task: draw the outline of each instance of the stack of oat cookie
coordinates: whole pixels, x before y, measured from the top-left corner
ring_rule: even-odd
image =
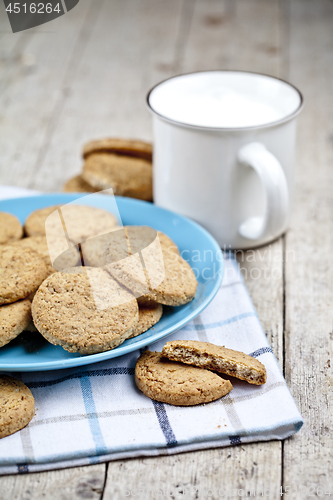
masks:
[[[69,192],[85,192],[92,193],[107,189],[112,188],[115,195],[131,197],[148,201],[152,201],[152,145],[143,141],[127,139],[108,138],[89,142],[83,147],[83,155],[84,163],[82,173],[67,181],[62,191]]]

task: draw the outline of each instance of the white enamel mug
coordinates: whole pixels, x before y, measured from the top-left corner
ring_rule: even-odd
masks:
[[[154,201],[157,205],[188,216],[203,225],[216,239],[222,247],[244,249],[264,244],[278,237],[287,229],[293,195],[294,161],[296,130],[296,118],[303,105],[303,95],[291,84],[267,75],[238,71],[206,71],[177,76],[160,83],[148,93],[147,100],[149,108],[153,113],[154,151]]]

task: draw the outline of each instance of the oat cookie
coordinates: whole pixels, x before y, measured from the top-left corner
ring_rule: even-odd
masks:
[[[140,357],[137,362],[135,369],[135,381],[137,386],[144,394],[152,399],[162,402],[174,405],[187,406],[210,402],[220,398],[228,393],[232,390],[232,384],[227,380],[222,379],[219,375],[213,373],[207,370],[171,361],[163,357],[161,352],[151,352],[147,349]]]
[[[126,230],[127,238],[129,242],[131,253],[134,254],[145,249],[147,247],[155,240],[157,236],[162,249],[165,252],[166,256],[173,256],[173,254],[179,254],[179,250],[177,246],[170,237],[161,231],[156,230],[148,226],[137,226],[134,225],[130,226],[124,226]]]
[[[127,156],[132,156],[145,159],[152,162],[152,144],[143,141],[137,140],[124,139],[112,138],[105,138],[107,139],[96,140],[88,142],[84,147],[83,151],[83,155],[84,159],[93,153],[114,153]]]
[[[172,254],[180,254],[179,250],[176,244],[164,233],[160,231],[157,231],[158,236],[161,247],[163,254],[167,256],[172,258]],[[154,299],[148,295],[144,295],[137,298],[139,305],[148,305],[151,303],[155,303]],[[135,229],[132,229],[132,238],[134,237]],[[141,226],[132,226],[132,228],[139,227]],[[140,229],[137,234],[140,235]]]
[[[181,257],[175,244],[167,237],[159,237],[160,248],[162,251],[163,266],[161,266],[160,256],[158,250],[158,245],[150,244],[147,235],[147,228],[143,226],[128,226],[127,231],[130,249],[133,254],[138,252],[140,248],[145,248],[144,253],[147,280],[150,291],[142,300],[149,298],[161,304],[175,306],[184,304],[192,300],[195,296],[197,285],[197,281],[193,272],[189,264]]]
[[[112,188],[114,194],[123,196],[136,198],[148,201],[152,201],[152,163],[144,159],[139,158],[122,156],[114,154],[99,153],[95,153],[88,156],[84,164],[83,169],[82,176],[84,180],[98,190],[102,190]]]
[[[130,256],[124,260],[119,261],[105,266],[104,269],[120,283],[132,292],[135,297],[137,298],[149,293],[148,280],[147,282],[145,271],[139,256],[135,255],[136,256]]]
[[[166,253],[167,257],[168,255],[172,255],[173,253],[178,254],[180,254],[179,250],[177,246],[169,236],[168,236],[164,233],[160,231],[157,231],[157,232],[159,239],[160,244],[163,250]]]
[[[107,233],[117,227],[117,220],[115,216],[106,210],[90,206],[75,204],[73,205],[69,204],[61,207],[61,212],[68,237],[74,244],[80,243],[90,238]]]
[[[47,236],[54,235],[55,238],[65,237],[63,232],[65,228],[68,239],[75,244],[80,243],[85,240],[110,231],[118,224],[115,216],[106,210],[85,205],[75,204],[67,204],[60,207],[54,206],[41,209],[34,212],[27,218],[25,225],[25,231],[30,236],[45,235],[46,231],[45,227],[46,219],[51,216],[47,221]]]
[[[60,345],[66,350],[83,354],[91,354],[106,351],[114,348],[120,344],[132,334],[137,324],[139,315],[137,302],[131,293],[120,285],[102,269],[87,267],[78,267],[61,272],[53,274],[47,278],[39,288],[33,300],[32,307],[32,314],[34,323],[39,332],[52,344]]]
[[[27,248],[22,248],[12,245],[5,245],[1,248],[0,257],[0,304],[11,303],[27,297],[31,293],[35,291],[46,277],[48,272],[46,265],[43,259],[38,253],[31,249]]]
[[[139,318],[138,323],[135,329],[130,338],[135,337],[145,332],[155,325],[160,319],[163,313],[163,305],[152,302],[148,305],[139,305]]]
[[[161,248],[166,251],[166,255],[179,254],[179,251],[175,243],[166,235],[160,231],[157,231],[152,228],[145,226],[124,226],[123,228],[115,226],[113,234],[109,233],[96,237],[85,242],[82,246],[82,250],[85,264],[90,266],[97,267],[105,266],[111,262],[115,262],[123,259],[142,250],[147,246],[151,244],[158,235]],[[132,248],[130,250],[128,232],[130,232]]]
[[[9,213],[4,212],[0,212],[0,244],[9,244],[14,241],[21,239],[23,235],[23,229],[18,219],[13,215]]]
[[[162,276],[159,266],[149,268],[150,274],[148,277],[147,269],[144,270],[145,274],[145,282],[142,278],[141,284],[143,292],[138,298],[140,304],[148,304],[151,300],[164,305],[174,306],[178,306],[186,304],[194,299],[197,287],[197,282],[194,274],[188,263],[180,256],[176,256],[174,262],[164,258],[164,271]],[[148,292],[144,292],[146,282],[149,290]],[[138,293],[139,287],[137,286],[133,293]],[[155,284],[152,283],[154,278]]]
[[[30,214],[27,218],[24,225],[24,229],[27,236],[45,236],[46,233],[45,228],[45,222],[48,216],[60,207],[58,206],[49,206],[35,211]]]
[[[123,259],[129,256],[129,252],[124,228],[116,227],[108,233],[90,239],[81,244],[81,248],[84,265],[95,267],[102,267],[113,262]]]
[[[137,302],[138,300],[139,307],[142,306],[148,306],[151,304],[155,304],[156,302],[148,295],[143,295],[139,297],[137,297]]]
[[[139,256],[132,256],[129,249],[126,228],[120,228],[113,232],[87,241],[82,244],[82,253],[85,263],[96,267],[100,267],[104,266],[106,270],[124,286],[130,289],[136,297],[149,292],[147,285],[144,289],[142,283],[145,279],[144,271]],[[156,238],[156,231],[152,230],[155,236]]]
[[[60,255],[56,260],[54,264],[57,269],[53,267],[51,262],[47,240],[45,236],[30,236],[32,237],[27,237],[20,240],[13,245],[23,248],[29,248],[37,252],[43,259],[47,267],[48,275],[49,275],[57,271],[76,266],[78,264],[80,257],[78,250],[73,246],[64,252],[59,251]],[[50,237],[50,243],[56,247],[57,247],[57,239],[52,240]]]
[[[151,284],[151,280],[149,280],[150,285],[149,286],[150,290],[148,297],[153,300],[164,305],[177,306],[185,304],[193,300],[194,299],[197,287],[197,281],[191,267],[180,255],[176,255],[174,260],[164,258],[165,277],[159,285],[153,286]]]
[[[139,227],[129,226],[124,228],[124,235],[127,248],[120,252],[118,246],[110,244],[108,250],[109,254],[113,257],[116,249],[118,250],[115,258],[109,259],[110,263],[105,268],[110,274],[126,287],[131,290],[135,297],[139,297],[150,292],[143,264],[147,265],[150,262],[146,261],[148,248],[152,243],[156,253],[156,258],[160,255],[161,266],[163,266],[163,258],[160,246],[156,247],[157,237],[157,232],[152,228],[145,226]],[[130,240],[129,235],[132,229],[142,229],[143,240],[136,239]],[[156,262],[154,259],[153,263],[155,267]]]
[[[93,193],[98,192],[98,190],[94,188],[86,182],[83,179],[81,175],[78,175],[68,180],[63,187],[63,192],[82,192]]]
[[[196,294],[197,282],[195,276],[190,266],[179,254],[176,245],[167,237],[157,239],[155,230],[146,226],[125,226],[131,258],[120,261],[106,267],[107,271],[126,287],[130,289],[139,300],[141,304],[147,304],[150,300],[166,305],[176,306],[184,304],[192,300]],[[141,256],[144,260],[145,268],[142,267]]]
[[[34,415],[35,411],[35,405],[33,396],[30,390],[24,383],[9,376],[0,376],[0,439],[14,433],[26,426],[30,422]]]
[[[31,319],[31,302],[27,299],[0,306],[0,347],[4,346],[19,335],[22,331],[26,329]]]
[[[252,384],[258,385],[265,384],[267,376],[265,366],[256,359],[242,352],[229,349],[209,343],[189,340],[177,340],[175,341],[167,342],[163,348],[162,353],[168,359],[220,372],[248,382]]]

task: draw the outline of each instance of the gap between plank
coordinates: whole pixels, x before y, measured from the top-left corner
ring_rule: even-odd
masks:
[[[281,76],[286,80],[288,80],[290,73],[290,0],[279,0],[279,8],[281,19],[283,47],[282,66],[281,70],[282,74]],[[283,375],[285,378],[286,350],[286,233],[282,237],[283,266],[282,271],[283,299],[283,315],[282,322],[283,326],[282,337],[282,357],[283,355],[282,364]],[[285,463],[284,458],[284,442],[282,439],[281,444],[281,491],[283,494],[285,485],[284,470]]]
[[[282,237],[282,252],[283,256],[282,263],[282,278],[283,296],[283,300],[282,305],[283,303],[282,318],[282,329],[283,327],[282,336],[282,373],[285,378],[285,347],[286,343],[285,338],[286,333],[285,329],[286,327],[286,237],[285,233]],[[284,490],[284,442],[282,439],[281,444],[281,492],[285,491]]]
[[[184,0],[181,12],[179,25],[179,29],[175,45],[175,50],[173,66],[176,74],[181,72],[182,63],[183,63],[185,49],[189,38],[192,21],[195,8],[196,0]]]
[[[109,464],[108,461],[106,464],[105,462],[105,467],[104,480],[103,484],[102,491],[100,498],[100,500],[103,500],[104,496],[105,490],[107,480]]]

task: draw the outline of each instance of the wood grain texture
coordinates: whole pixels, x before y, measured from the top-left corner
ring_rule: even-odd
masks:
[[[196,2],[184,60],[182,70],[189,71],[212,69],[238,69],[268,73],[277,76],[281,75],[282,61],[281,57],[284,40],[283,20],[280,10],[280,3],[276,1],[255,0],[250,2],[246,0],[228,0],[222,1],[206,0]]]
[[[59,470],[41,473],[37,473],[26,475],[14,475],[0,478],[0,500],[59,500],[80,500],[85,499],[98,500],[101,498],[104,486],[105,472],[105,464],[86,467],[79,467],[71,469]]]
[[[258,48],[258,43],[271,44],[273,38],[276,45],[282,37],[277,1],[267,6],[261,1],[253,3],[254,10],[249,9],[247,2],[237,3],[236,9],[231,2],[210,1],[204,2],[145,1],[109,2],[102,5],[94,26],[90,28],[89,39],[82,51],[75,70],[68,68],[68,80],[63,80],[67,90],[52,116],[53,128],[49,128],[44,147],[43,159],[34,169],[28,184],[36,188],[52,190],[60,186],[65,176],[76,172],[80,165],[79,151],[84,140],[105,135],[134,136],[151,139],[150,118],[144,106],[144,94],[150,86],[173,73],[232,65],[236,54],[238,68],[269,72],[279,75],[280,59],[274,52],[263,55]],[[124,498],[125,488],[130,486],[134,488],[152,486],[146,498],[153,498],[154,490],[162,486],[171,492],[177,492],[180,484],[203,491],[211,489],[217,499],[222,487],[226,493],[226,498],[234,498],[236,489],[257,490],[264,487],[279,487],[281,474],[281,445],[277,443],[263,443],[218,450],[211,450],[174,456],[113,462],[109,464],[104,498]],[[281,242],[276,242],[271,253],[262,249],[239,256],[244,276],[264,327],[273,342],[274,352],[281,357],[282,313],[282,259],[273,260],[275,253],[281,251]],[[18,491],[22,480],[33,486],[40,474],[16,478]],[[255,24],[259,11],[264,13],[266,21],[253,33],[248,27]],[[64,483],[77,476],[73,469],[62,471]],[[48,473],[49,489],[54,492],[58,476]],[[247,30],[240,40],[236,34],[244,24]],[[279,272],[274,282],[269,279],[274,268]],[[103,475],[103,468],[97,473],[100,481]],[[220,22],[227,15],[228,23]],[[224,471],[222,476],[220,466],[222,462]]]
[[[262,462],[263,455],[267,458],[267,443],[256,443],[255,444],[230,448],[202,451],[162,457],[110,462],[108,466],[108,477],[104,493],[103,500],[122,500],[126,498],[142,498],[146,499],[165,498],[171,498],[198,499],[211,498],[215,500],[222,498],[232,499],[250,496],[250,492],[257,491],[257,497],[265,475],[268,480],[265,484],[267,488],[275,483],[269,477],[274,474],[272,461]],[[261,457],[260,464],[257,457]],[[282,464],[278,462],[277,467]]]
[[[284,251],[283,238],[280,239],[266,246],[252,250],[236,252],[237,259],[247,288],[269,342],[282,370],[283,368],[283,327],[284,305],[283,300],[284,278]]]
[[[25,188],[34,184],[34,180],[38,175],[38,165],[42,161],[47,139],[63,100],[69,73],[81,51],[82,40],[82,33],[93,24],[90,14],[88,0],[84,0],[74,9],[66,15],[52,21],[52,31],[44,31],[46,25],[42,25],[33,30],[33,34],[27,35],[23,43],[19,45],[20,50],[15,59],[15,63],[8,72],[1,96],[1,103],[2,111],[0,121],[0,147],[2,154],[0,162],[0,182],[14,185],[18,184]],[[28,53],[28,64],[24,64]],[[49,175],[50,185],[52,182],[52,175]]]
[[[263,72],[289,79],[304,91],[307,106],[299,119],[298,164],[296,175],[296,196],[291,229],[284,238],[262,248],[237,254],[249,292],[274,352],[285,371],[288,384],[306,422],[301,432],[285,442],[258,443],[163,457],[114,461],[108,465],[106,487],[102,495],[106,466],[102,465],[36,474],[0,478],[0,500],[87,498],[112,500],[127,498],[127,492],[142,490],[144,494],[136,497],[151,500],[161,490],[176,498],[239,498],[238,490],[261,492],[263,488],[272,492],[268,498],[276,498],[281,484],[291,488],[290,498],[303,499],[311,498],[309,488],[323,487],[324,491],[331,487],[332,461],[332,326],[332,256],[333,98],[333,4],[330,0],[148,0],[81,0],[76,8],[64,17],[52,22],[52,34],[40,34],[47,27],[39,27],[32,33],[12,35],[5,32],[10,27],[2,17],[0,23],[0,83],[2,112],[0,116],[0,182],[52,191],[59,190],[65,180],[81,169],[80,149],[83,141],[107,135],[152,139],[150,117],[144,102],[146,92],[153,84],[176,73],[205,69],[243,69]],[[295,490],[296,485],[307,488],[300,493]],[[284,342],[284,317],[286,325]]]
[[[332,344],[333,296],[332,283],[333,221],[332,172],[333,156],[333,123],[332,119],[333,99],[333,3],[328,1],[311,2],[296,0],[291,3],[290,20],[292,28],[290,34],[290,80],[301,88],[304,94],[306,106],[299,120],[298,147],[298,158],[296,176],[296,197],[291,228],[286,237],[286,248],[292,257],[286,263],[286,380],[305,420],[303,430],[284,443],[284,485],[295,491],[296,487],[303,487],[297,498],[307,499],[321,494],[320,486],[324,492],[332,493],[333,447],[332,428],[333,424],[332,407]]]
[[[11,67],[15,63],[15,59],[24,38],[25,38],[24,33],[18,33],[13,35],[12,31],[8,17],[6,13],[5,6],[2,1],[0,4],[0,81],[3,76],[5,68]]]
[[[89,40],[85,47],[76,74],[70,76],[71,84],[61,112],[57,118],[57,125],[48,140],[48,149],[34,179],[33,187],[38,189],[59,190],[66,179],[79,172],[82,166],[81,152],[83,143],[89,140],[106,136],[129,137],[151,140],[151,117],[146,107],[145,101],[146,93],[153,84],[171,75],[173,71],[180,28],[183,1],[146,0],[104,1]],[[50,179],[50,170],[54,173]]]
[[[203,498],[209,496],[214,499],[221,498],[221,492],[225,493],[224,498],[238,498],[238,490],[258,492],[264,490],[279,491],[282,475],[280,442],[253,444],[239,447],[203,451],[172,456],[126,461],[119,461],[109,464],[104,499],[124,498],[125,492],[138,493],[149,499],[155,498],[162,486],[166,494],[177,498],[184,486],[187,493],[185,498]],[[248,2],[238,2],[236,7],[229,1],[209,0],[204,2],[195,2],[193,13],[185,6],[191,19],[190,28],[187,19],[184,29],[188,31],[188,36],[183,36],[178,59],[181,72],[211,68],[215,69],[225,65],[220,61],[228,61],[229,67],[233,67],[237,59],[237,69],[250,69],[282,76],[284,50],[281,46],[283,38],[284,24],[278,2],[251,2],[251,8]],[[244,278],[264,329],[282,368],[283,364],[283,244],[281,239],[268,246],[252,251],[237,253]],[[277,50],[266,52],[273,42]],[[259,13],[266,22],[257,23]],[[196,497],[195,487],[200,491]],[[246,31],[239,37],[241,30]],[[195,488],[189,493],[190,487]],[[256,26],[256,30],[250,29]]]

